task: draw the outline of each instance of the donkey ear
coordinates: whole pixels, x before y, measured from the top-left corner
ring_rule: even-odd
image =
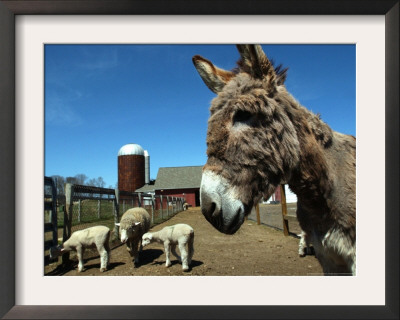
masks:
[[[240,65],[244,71],[248,72],[256,78],[262,79],[266,78],[268,82],[272,83],[275,80],[276,76],[273,65],[268,59],[260,45],[237,45],[237,48],[240,54],[241,58]]]
[[[193,63],[197,70],[199,74],[209,89],[218,94],[224,87],[229,80],[233,77],[235,73],[221,69],[215,66],[208,60],[196,54],[192,59]]]

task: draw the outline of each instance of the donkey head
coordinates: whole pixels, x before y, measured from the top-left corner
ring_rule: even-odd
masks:
[[[241,57],[237,68],[232,71],[226,71],[216,67],[208,60],[200,56],[193,56],[193,63],[207,87],[217,94],[211,104],[207,135],[207,153],[208,159],[203,171],[200,193],[202,213],[219,231],[229,234],[235,233],[243,222],[246,215],[250,213],[252,206],[264,195],[269,197],[279,184],[287,182],[293,169],[298,165],[300,148],[296,132],[291,117],[287,110],[295,101],[287,92],[284,86],[286,70],[275,69],[259,45],[237,45]]]

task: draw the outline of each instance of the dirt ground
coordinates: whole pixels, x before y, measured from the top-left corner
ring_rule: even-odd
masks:
[[[165,253],[161,244],[153,243],[144,248],[140,256],[141,261],[138,267],[134,268],[131,258],[125,246],[116,242],[111,252],[110,266],[109,270],[103,273],[99,272],[99,258],[96,251],[85,252],[85,271],[80,273],[76,271],[77,261],[75,256],[71,254],[72,266],[62,268],[55,264],[45,267],[45,275],[84,276],[170,276],[269,276],[291,276],[322,275],[322,269],[314,256],[307,256],[302,258],[298,256],[298,239],[294,234],[284,236],[282,231],[264,224],[262,218],[260,226],[254,220],[254,211],[235,235],[225,235],[216,230],[203,216],[199,206],[179,213],[166,222],[153,227],[150,231],[156,231],[166,226],[181,223],[186,223],[192,226],[195,232],[194,253],[191,269],[187,272],[183,272],[180,264],[173,255],[171,259],[172,267],[165,268]],[[278,210],[273,216],[281,222],[282,218]],[[297,231],[299,227],[293,226],[293,230]]]

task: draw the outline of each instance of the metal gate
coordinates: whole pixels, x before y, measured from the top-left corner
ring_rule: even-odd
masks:
[[[57,219],[57,192],[55,184],[52,178],[48,177],[44,177],[44,249],[45,253],[44,260],[44,265],[47,265],[53,261],[59,260],[56,258],[50,259],[48,250],[52,247],[58,245]]]

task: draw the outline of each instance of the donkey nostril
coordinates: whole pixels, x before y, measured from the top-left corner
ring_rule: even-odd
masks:
[[[210,207],[209,214],[210,212],[210,216],[214,217],[215,216],[216,204],[217,203],[212,202]]]
[[[217,207],[216,203],[212,203],[211,211],[210,212],[212,213],[211,217],[215,219],[220,217],[221,215],[221,210],[218,208]]]
[[[203,186],[203,188],[200,193],[200,199],[201,209],[202,213],[206,218],[209,222],[212,219],[216,219],[220,214],[219,215],[220,207],[220,199],[218,194],[214,192],[209,193],[205,191]]]
[[[213,215],[216,208],[216,204],[213,202],[212,202],[207,205],[209,206],[202,206],[202,211],[203,215],[209,218],[211,218]]]

